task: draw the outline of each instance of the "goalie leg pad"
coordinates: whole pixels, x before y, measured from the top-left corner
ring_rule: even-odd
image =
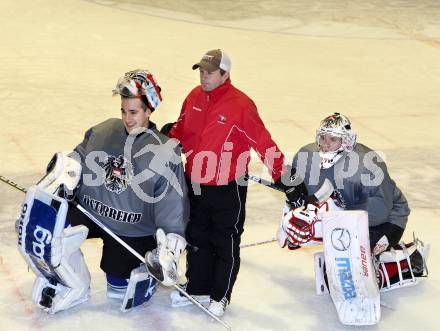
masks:
[[[131,271],[130,277],[121,308],[121,311],[126,312],[137,306],[141,305],[149,301],[156,291],[157,287],[157,281],[150,275],[148,273],[145,265],[141,265],[141,266]]]
[[[340,322],[347,325],[369,325],[376,324],[380,318],[380,296],[370,250],[368,227],[368,214],[364,211],[335,211],[322,213],[323,225],[323,235],[327,278],[331,297],[335,305]]]
[[[82,303],[88,300],[90,296],[90,275],[83,259],[82,253],[78,250],[71,256],[70,263],[77,266],[75,267],[69,266],[60,266],[59,268],[64,269],[62,278],[64,282],[69,284],[73,287],[66,286],[54,279],[47,279],[42,276],[38,276],[35,281],[32,293],[32,300],[41,308],[49,314],[53,314],[65,310]]]
[[[90,275],[79,247],[86,238],[88,233],[87,227],[83,226],[70,227],[66,220],[68,206],[66,200],[42,190],[35,186],[29,189],[24,202],[18,225],[18,246],[21,253],[38,278],[34,284],[32,299],[41,308],[51,314],[64,310],[85,301],[89,298]]]

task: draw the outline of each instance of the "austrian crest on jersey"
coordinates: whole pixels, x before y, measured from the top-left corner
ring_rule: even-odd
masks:
[[[119,194],[126,190],[130,183],[133,177],[133,169],[132,165],[124,156],[120,155],[117,157],[110,155],[106,158],[103,168],[105,170],[105,174],[104,185],[106,189],[112,192]]]

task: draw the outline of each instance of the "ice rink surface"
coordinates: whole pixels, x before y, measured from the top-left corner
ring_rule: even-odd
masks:
[[[439,250],[440,228],[439,157],[440,89],[440,3],[436,0],[316,0],[206,1],[122,0],[2,0],[0,4],[0,107],[2,126],[0,133],[0,174],[26,187],[39,180],[53,152],[72,149],[81,139],[87,128],[110,117],[119,117],[119,97],[111,98],[111,89],[124,72],[137,68],[148,68],[155,74],[163,90],[164,102],[151,118],[160,126],[177,118],[183,97],[198,83],[198,74],[190,69],[206,50],[224,48],[232,58],[232,83],[252,97],[274,139],[285,153],[291,156],[303,145],[313,140],[317,125],[322,118],[336,111],[349,116],[361,142],[385,154],[390,173],[407,197],[412,211],[404,238],[411,239],[413,231],[431,247],[428,278],[416,286],[382,294],[382,319],[378,325],[369,327],[348,327],[340,324],[329,296],[316,296],[314,290],[313,253],[319,249],[281,250],[275,243],[243,248],[241,268],[230,305],[223,320],[235,330],[439,330],[440,323],[436,315],[440,304]],[[92,277],[92,296],[90,301],[66,312],[48,316],[33,305],[30,296],[34,277],[17,251],[14,224],[24,195],[0,182],[0,330],[152,330],[156,331],[223,330],[222,326],[213,322],[195,307],[170,309],[168,289],[161,288],[149,304],[126,314],[120,312],[118,302],[106,298],[104,275],[99,268],[101,243],[97,240],[88,241],[82,246]],[[249,189],[244,244],[268,240],[275,235],[283,203],[283,195],[254,183]],[[253,173],[268,177],[257,160],[251,167]]]

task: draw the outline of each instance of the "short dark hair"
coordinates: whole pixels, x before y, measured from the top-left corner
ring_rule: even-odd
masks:
[[[222,76],[228,71],[222,70],[224,69],[219,69],[220,71],[221,76]]]
[[[154,111],[152,110],[148,107],[147,101],[148,101],[145,96],[142,95],[139,99],[141,100],[141,107],[145,113],[146,112],[148,108],[152,113]],[[122,97],[120,98],[127,99],[131,99],[131,97],[120,96]]]
[[[146,97],[147,96],[142,95],[141,98],[141,106],[144,111],[144,112],[148,109],[150,109],[151,113],[152,111],[148,106],[148,101]]]

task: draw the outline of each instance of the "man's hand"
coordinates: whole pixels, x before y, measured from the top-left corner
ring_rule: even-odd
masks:
[[[168,123],[162,126],[162,128],[160,130],[161,133],[167,136],[168,136],[169,133],[176,122],[170,122],[172,123]]]

